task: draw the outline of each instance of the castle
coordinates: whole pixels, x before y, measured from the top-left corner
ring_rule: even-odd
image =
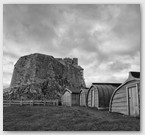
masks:
[[[34,54],[33,54],[21,57],[16,63],[14,67],[13,75],[11,81],[10,88],[11,98],[14,99],[19,99],[23,98],[28,99],[40,99],[44,98],[49,99],[58,99],[61,95],[62,91],[67,87],[78,88],[86,87],[83,75],[83,69],[82,67],[78,65],[78,59],[76,58],[70,59],[72,58],[63,58],[65,59],[59,58],[55,58],[52,56],[36,53]]]

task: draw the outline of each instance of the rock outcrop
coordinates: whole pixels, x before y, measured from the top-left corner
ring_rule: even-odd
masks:
[[[65,59],[59,58],[55,58],[52,56],[41,54],[36,53],[30,55],[24,56],[19,59],[15,65],[14,68],[13,74],[10,86],[9,98],[14,99],[59,99],[64,88],[69,87],[78,88],[85,87],[85,84],[83,76],[83,68],[81,68],[78,64],[78,59],[76,58],[71,59],[69,58],[63,58]]]

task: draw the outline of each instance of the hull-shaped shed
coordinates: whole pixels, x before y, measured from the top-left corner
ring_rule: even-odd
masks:
[[[130,72],[129,75],[128,79],[120,86],[116,89],[112,95],[110,102],[109,109],[110,112],[114,112],[121,113],[126,115],[135,116],[139,116],[140,114],[140,73],[138,72]]]
[[[67,106],[79,106],[80,104],[80,97],[79,93],[80,93],[79,89],[71,89],[73,88],[70,89],[66,88],[63,93],[61,99],[62,105]]]
[[[80,95],[80,106],[86,106],[86,101],[87,93],[89,89],[90,88],[83,88],[82,90],[81,88]]]
[[[90,107],[95,107],[99,109],[107,109],[109,108],[109,104],[111,96],[114,91],[120,84],[121,83],[93,83],[89,90],[87,94],[87,106]]]

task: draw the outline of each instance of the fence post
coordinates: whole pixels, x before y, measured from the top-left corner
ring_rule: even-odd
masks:
[[[56,106],[58,106],[58,102],[59,102],[57,98]]]
[[[33,99],[32,101],[32,107],[33,105]]]
[[[30,106],[33,106],[33,100],[30,100]]]
[[[38,105],[42,105],[46,106],[47,105],[52,106],[50,105],[54,106],[58,106],[59,104],[59,100],[58,99],[54,100],[40,100],[42,101],[36,100],[37,101],[33,100],[24,100],[24,102],[22,98],[21,100],[12,100],[14,101],[10,100],[7,100],[7,104],[10,106],[14,104],[20,104],[18,105],[23,106],[23,104],[26,105],[24,104],[32,106],[36,103]]]
[[[11,100],[9,100],[9,106],[11,106]]]
[[[57,100],[55,100],[55,106],[57,106]]]
[[[21,100],[20,103],[21,107],[23,104],[23,100]]]

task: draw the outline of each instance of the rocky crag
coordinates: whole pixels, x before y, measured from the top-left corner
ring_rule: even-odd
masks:
[[[63,90],[67,87],[80,88],[85,87],[85,82],[83,76],[83,68],[78,65],[78,59],[76,58],[71,59],[69,58],[63,58],[65,59],[59,58],[55,58],[52,56],[41,54],[36,53],[30,55],[24,56],[19,59],[15,65],[14,68],[12,79],[11,81],[9,94],[6,95],[8,96],[4,96],[5,98],[16,99],[39,99],[37,100],[44,99],[59,99],[61,95]]]

